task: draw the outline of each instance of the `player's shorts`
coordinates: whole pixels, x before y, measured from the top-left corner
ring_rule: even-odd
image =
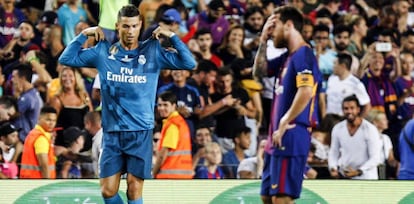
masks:
[[[264,153],[264,165],[262,175],[262,179],[260,195],[265,196],[270,196],[271,181],[270,174],[271,156],[269,153],[265,152]]]
[[[307,156],[281,156],[273,155],[271,159],[271,163],[270,167],[271,171],[270,180],[271,180],[270,189],[270,194],[273,196],[282,195],[289,196],[294,199],[299,198],[302,189],[302,185],[305,166],[307,160]]]
[[[152,130],[145,130],[141,131],[119,132],[108,132],[103,134],[102,151],[100,158],[100,178],[103,178],[111,176],[119,172],[122,174],[126,172],[131,174],[141,179],[152,178],[151,174],[152,162]]]

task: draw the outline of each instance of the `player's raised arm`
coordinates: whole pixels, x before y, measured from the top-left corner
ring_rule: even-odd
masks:
[[[97,58],[98,53],[96,50],[97,46],[91,48],[83,49],[82,46],[88,38],[88,36],[95,37],[96,41],[100,41],[104,40],[104,35],[102,31],[99,27],[92,27],[84,30],[76,37],[71,41],[65,49],[62,54],[59,58],[60,63],[68,66],[77,67],[88,67],[92,66],[95,67],[95,61]]]

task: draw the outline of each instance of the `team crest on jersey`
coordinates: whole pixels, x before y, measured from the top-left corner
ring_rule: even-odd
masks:
[[[147,62],[146,61],[145,55],[139,55],[138,59],[138,63],[142,65],[143,65]]]
[[[109,50],[110,56],[108,56],[108,59],[115,60],[117,59],[113,56],[118,52],[118,48],[114,45],[112,45]]]

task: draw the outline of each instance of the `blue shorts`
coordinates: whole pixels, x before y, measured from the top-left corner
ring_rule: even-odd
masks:
[[[269,153],[265,152],[264,153],[264,165],[262,175],[262,179],[260,195],[265,196],[270,196],[270,189],[271,185],[270,170],[271,160],[271,156]]]
[[[304,171],[306,163],[307,156],[281,156],[273,155],[271,159],[271,166],[270,164],[271,173],[270,177],[271,182],[270,193],[272,196],[276,196],[281,195],[288,196],[294,199],[299,199],[302,188],[302,184],[304,177]]]
[[[152,130],[145,130],[141,131],[121,132],[108,132],[103,134],[102,151],[100,158],[100,178],[103,178],[111,176],[119,172],[124,173],[130,173],[136,177],[143,179],[152,178],[151,174],[152,162]]]

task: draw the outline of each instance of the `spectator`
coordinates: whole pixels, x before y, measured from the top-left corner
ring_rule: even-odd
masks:
[[[245,126],[243,127],[239,127],[235,128],[233,140],[234,144],[234,148],[223,155],[223,159],[222,163],[224,167],[223,170],[224,170],[225,178],[236,178],[237,176],[237,169],[240,163],[243,159],[248,158],[248,155],[245,154],[244,151],[249,148],[251,140],[250,134],[251,130],[247,127]]]
[[[228,151],[234,148],[233,138],[235,137],[234,131],[239,128],[245,126],[245,122],[244,117],[254,118],[256,115],[253,105],[247,93],[244,89],[237,87],[233,75],[232,71],[227,69],[222,69],[218,71],[217,89],[216,93],[212,94],[211,97],[213,104],[212,106],[215,106],[215,110],[210,111],[214,114],[216,120],[216,124],[215,133],[218,138],[218,142],[221,146],[224,154]],[[236,174],[233,175],[235,178]]]
[[[57,11],[58,18],[59,24],[62,28],[63,32],[63,41],[64,45],[67,45],[75,36],[75,25],[80,21],[87,21],[87,14],[85,10],[79,5],[78,6],[77,0],[67,0]]]
[[[20,57],[24,54],[31,50],[40,50],[39,46],[31,42],[34,36],[34,26],[30,22],[25,20],[19,25],[17,33],[15,38],[14,38],[5,46],[3,50],[5,54],[2,60],[0,59],[2,64],[4,68],[3,72],[7,77],[11,72],[14,65],[19,62]]]
[[[244,40],[244,29],[242,26],[238,25],[234,25],[228,30],[226,34],[223,38],[222,42],[217,49],[217,53],[216,54],[223,60],[223,64],[225,65],[229,65],[236,59],[244,59],[252,61],[253,60],[251,52],[245,48],[243,44]]]
[[[330,173],[333,178],[364,179],[378,179],[377,167],[379,160],[379,146],[380,137],[375,126],[361,117],[360,105],[356,96],[352,95],[345,98],[342,103],[342,108],[345,116],[345,120],[335,125],[332,131],[332,141],[330,149],[328,161]]]
[[[367,44],[364,41],[364,39],[367,35],[368,28],[366,22],[366,21],[363,17],[359,16],[352,16],[352,19],[350,23],[350,27],[352,28],[351,40],[350,44],[347,49],[350,53],[354,55],[360,59],[364,56],[367,48]]]
[[[391,5],[387,5],[380,8],[378,19],[378,23],[370,28],[365,39],[366,44],[370,46],[373,42],[378,41],[378,37],[381,32],[382,31],[386,29],[391,30],[392,34],[396,39],[400,39],[400,34],[397,28],[398,13],[393,9]]]
[[[414,58],[413,54],[405,52],[407,53],[401,53],[400,58],[402,71],[402,75],[395,80],[395,89],[397,94],[398,100],[398,106],[397,110],[399,119],[402,120],[402,124],[404,124],[410,120],[413,116],[414,112],[414,79],[412,73],[414,70]]]
[[[42,51],[38,50],[32,50],[28,52],[27,53],[23,60],[26,63],[30,64],[32,68],[33,72],[32,83],[37,90],[38,90],[40,95],[42,99],[42,101],[46,101],[47,91],[47,84],[53,79],[50,75],[47,70],[48,59],[47,57]]]
[[[66,67],[61,71],[61,74],[59,78],[61,86],[59,92],[50,100],[50,104],[57,110],[58,116],[56,127],[62,128],[62,130],[57,131],[57,135],[55,145],[59,146],[63,146],[64,142],[63,130],[69,127],[74,126],[78,127],[83,130],[84,124],[83,120],[86,113],[93,110],[90,98],[84,88],[84,85],[79,73],[74,68]]]
[[[220,165],[222,161],[222,156],[221,149],[218,143],[214,142],[209,142],[211,143],[207,143],[204,147],[205,154],[205,158],[204,165],[197,168],[194,178],[197,179],[222,179],[224,178],[224,174],[221,166]]]
[[[350,37],[352,32],[350,27],[346,25],[336,25],[333,31],[334,36],[334,40],[335,50],[338,54],[343,53],[350,55],[352,58],[352,62],[350,66],[350,70],[352,74],[356,75],[360,65],[359,60],[357,57],[350,53],[347,49],[350,45]]]
[[[58,67],[58,59],[63,51],[65,46],[63,45],[62,40],[62,28],[58,25],[54,25],[47,28],[44,30],[43,35],[42,43],[45,47],[44,46],[43,50],[47,57],[48,61],[48,63],[46,67],[48,72],[51,76],[54,79],[58,77],[59,73],[57,69]]]
[[[142,34],[142,36],[140,36],[140,39],[145,40],[152,36],[152,32],[159,26],[161,26],[165,27],[171,31],[175,33],[178,33],[180,24],[181,22],[181,18],[180,14],[177,9],[172,8],[165,10],[159,22],[158,23],[154,23],[147,28]],[[165,41],[162,43],[166,43],[166,47],[171,47],[171,43],[169,43],[167,38],[161,40]]]
[[[217,67],[217,68],[221,68],[223,65],[223,63],[220,57],[213,52],[212,51],[213,36],[210,30],[206,28],[202,28],[196,31],[194,38],[199,48],[199,52],[201,55],[203,60],[208,60],[214,63]]]
[[[379,164],[378,169],[379,179],[396,179],[396,170],[399,162],[395,159],[393,151],[393,146],[391,141],[388,135],[382,133],[384,130],[388,129],[388,122],[385,113],[377,110],[373,110],[368,113],[367,120],[376,126],[379,132],[380,136],[380,145],[379,160]]]
[[[364,85],[360,80],[351,73],[351,67],[352,59],[349,54],[342,53],[337,55],[337,59],[335,60],[334,65],[333,75],[330,76],[328,80],[328,84],[326,92],[327,98],[327,113],[332,113],[337,114],[342,116],[343,114],[341,106],[341,103],[345,97],[355,94],[359,101],[362,106],[362,116],[365,116],[371,108],[370,98]]]
[[[161,136],[161,125],[156,125],[153,130],[153,150],[152,161],[152,165],[153,167],[156,163],[157,154],[160,142]]]
[[[414,30],[412,29],[403,34],[401,40],[401,51],[404,52],[408,52],[414,55]]]
[[[0,126],[0,149],[1,159],[0,163],[4,163],[0,167],[1,172],[9,178],[17,178],[18,170],[19,172],[17,163],[20,163],[20,158],[23,150],[23,146],[19,139],[18,134],[19,129],[7,122]]]
[[[20,173],[20,178],[56,178],[55,164],[56,166],[53,144],[52,132],[55,127],[57,116],[56,110],[52,107],[48,106],[44,106],[41,110],[38,123],[34,129],[30,131],[24,144]]]
[[[34,29],[35,36],[33,40],[34,43],[40,46],[44,46],[42,44],[43,35],[46,29],[53,25],[55,25],[58,23],[58,19],[57,14],[53,11],[45,11],[40,17],[35,26],[35,31]]]
[[[256,156],[243,159],[238,166],[237,171],[237,178],[244,179],[260,179],[262,174],[264,162],[264,150],[267,140],[261,140],[258,147]]]
[[[412,162],[412,158],[414,157],[414,139],[413,135],[414,129],[414,119],[411,119],[405,126],[402,130],[399,137],[399,150],[400,166],[398,174],[398,179],[401,180],[414,180],[414,162]]]
[[[57,158],[56,166],[57,178],[65,178],[63,179],[72,178],[82,178],[80,162],[67,159],[64,155],[59,155]],[[63,131],[64,142],[63,146],[69,151],[76,154],[80,152],[80,150],[84,147],[85,139],[86,132],[81,131],[78,127],[73,126],[68,128]]]
[[[314,44],[314,51],[316,56],[318,60],[318,65],[320,70],[323,75],[324,80],[322,85],[325,89],[326,87],[326,83],[329,77],[333,72],[334,62],[336,58],[336,51],[330,48],[330,40],[329,36],[330,34],[329,27],[325,25],[318,25],[314,27],[314,34],[313,38]]]
[[[243,26],[245,30],[245,38],[243,44],[247,49],[251,51],[253,57],[255,55],[257,48],[258,50],[259,40],[260,34],[265,21],[265,19],[263,11],[260,7],[254,6],[252,6],[247,9],[244,15],[244,22]]]
[[[176,108],[177,106],[177,97],[171,92],[164,92],[158,96],[157,107],[159,113],[161,117],[166,119],[163,123],[163,127],[161,131],[161,139],[156,160],[156,163],[153,168],[153,177],[159,179],[189,179],[193,177],[191,150],[191,138],[190,131],[187,124],[182,116],[180,116]]]
[[[32,69],[29,65],[23,64],[19,64],[14,67],[12,74],[11,83],[12,81],[14,95],[17,96],[17,100],[19,116],[12,122],[15,126],[22,129],[19,133],[20,142],[24,142],[26,137],[30,130],[34,128],[36,124],[39,117],[40,110],[43,105],[43,102],[38,91],[36,90],[31,82],[33,73]]]
[[[11,41],[14,35],[17,31],[17,29],[21,23],[25,18],[24,13],[23,15],[22,11],[15,7],[15,0],[11,0],[5,1],[4,0],[0,2],[1,3],[0,10],[1,16],[0,16],[2,20],[0,23],[0,48],[2,48]]]
[[[92,135],[92,145],[91,156],[93,164],[93,168],[95,175],[96,178],[100,177],[99,176],[99,158],[101,151],[101,147],[103,131],[101,124],[101,116],[100,112],[94,111],[93,112],[89,112],[85,114],[84,119],[84,126],[88,133]]]
[[[195,128],[198,122],[198,118],[204,106],[204,102],[201,97],[196,87],[191,86],[186,83],[187,78],[190,74],[188,70],[172,70],[171,74],[173,78],[173,83],[163,86],[158,89],[158,95],[166,91],[169,91],[176,95],[177,99],[177,105],[176,109],[180,115],[184,117],[189,127],[192,138],[194,137],[195,132]]]
[[[189,27],[196,22],[198,22],[198,29],[206,28],[210,30],[213,38],[213,46],[212,44],[213,51],[221,43],[230,26],[229,22],[224,18],[225,10],[225,6],[222,0],[213,0],[208,3],[207,11],[202,11],[198,14],[190,18],[187,22],[187,27]]]
[[[4,123],[5,122],[10,121],[16,118],[18,114],[17,99],[12,96],[6,95],[0,97],[0,124]]]
[[[206,154],[205,145],[212,142],[213,141],[212,136],[212,134],[210,128],[205,126],[199,126],[198,128],[197,126],[195,137],[193,141],[192,148],[193,169],[196,170],[199,166],[203,165],[205,160]]]

